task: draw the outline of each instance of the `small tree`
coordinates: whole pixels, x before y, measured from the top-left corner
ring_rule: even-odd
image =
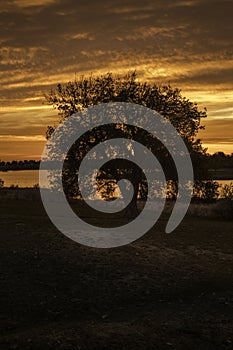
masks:
[[[195,139],[199,129],[203,128],[201,125],[201,120],[206,117],[206,110],[199,112],[197,104],[190,101],[182,96],[180,90],[167,85],[148,84],[147,82],[138,82],[135,71],[124,76],[115,76],[110,73],[96,77],[90,76],[65,84],[58,84],[56,88],[51,90],[46,97],[47,102],[57,109],[62,121],[76,112],[93,105],[110,102],[129,102],[139,104],[147,107],[158,112],[170,120],[170,121],[180,134],[189,150],[193,160],[195,173],[196,177],[203,177],[202,155],[206,152],[202,148],[200,140]],[[63,174],[63,183],[67,194],[72,195],[78,195],[77,180],[77,168],[85,154],[94,146],[100,142],[113,137],[122,137],[142,141],[153,152],[162,164],[167,179],[176,180],[177,176],[171,157],[165,147],[158,141],[138,128],[128,126],[121,128],[117,124],[111,125],[107,129],[100,127],[82,136],[71,148],[67,156],[67,161],[68,167]],[[102,179],[107,179],[107,174],[110,170],[109,181],[110,186],[115,182],[121,178],[126,168],[127,174],[134,187],[134,196],[129,208],[130,216],[137,212],[137,207],[136,203],[138,194],[146,191],[146,187],[143,180],[143,174],[137,166],[128,163],[123,166],[114,167],[107,165],[101,169]],[[47,138],[49,138],[54,129],[50,125],[47,130]]]

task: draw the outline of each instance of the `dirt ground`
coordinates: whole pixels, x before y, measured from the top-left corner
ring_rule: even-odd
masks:
[[[7,349],[57,349],[133,349],[192,349],[233,349],[233,222],[214,219],[210,220],[187,216],[173,234],[164,234],[164,228],[169,216],[163,215],[155,227],[141,239],[127,246],[111,249],[96,249],[82,246],[70,240],[57,231],[47,217],[39,201],[0,199],[1,235],[0,249],[1,259],[1,316],[0,349]]]

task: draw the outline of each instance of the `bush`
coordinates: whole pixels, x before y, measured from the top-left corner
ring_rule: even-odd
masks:
[[[220,186],[218,182],[214,181],[204,181],[196,180],[194,184],[193,191],[193,199],[196,200],[201,200],[207,202],[211,202],[216,201],[219,197],[219,190]]]
[[[221,185],[220,188],[220,198],[224,198],[226,199],[233,200],[233,182],[232,182],[228,185]]]

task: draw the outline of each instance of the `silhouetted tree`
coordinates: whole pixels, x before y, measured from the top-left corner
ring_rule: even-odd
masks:
[[[203,156],[206,152],[202,147],[200,140],[196,138],[198,130],[202,128],[201,123],[202,118],[206,118],[206,110],[200,112],[197,105],[181,95],[181,91],[177,88],[173,88],[169,85],[160,85],[143,82],[138,81],[135,72],[122,76],[115,76],[110,73],[96,77],[90,76],[65,84],[58,84],[56,88],[51,90],[46,97],[47,102],[57,108],[62,121],[74,113],[90,106],[103,103],[112,102],[130,102],[145,106],[161,114],[170,120],[185,142],[189,150],[193,160],[195,175],[198,179],[204,177]],[[176,180],[176,173],[170,156],[164,146],[142,130],[135,127],[131,127],[119,128],[119,125],[111,124],[108,129],[100,127],[82,136],[73,146],[70,150],[67,156],[67,169],[64,169],[63,176],[64,174],[63,182],[67,195],[78,195],[77,180],[77,169],[82,159],[90,149],[101,141],[114,137],[119,137],[132,138],[137,141],[144,140],[144,144],[154,153],[161,163],[165,172],[166,178]],[[143,180],[143,175],[138,167],[128,162],[128,164],[122,164],[114,167],[109,164],[102,168],[103,178],[107,179],[109,170],[109,186],[111,186],[111,180],[116,181],[121,178],[125,168],[134,188],[134,197],[129,209],[131,214],[137,211],[136,202],[137,196],[146,192],[146,186]],[[51,125],[47,130],[47,138],[49,138],[54,129]]]

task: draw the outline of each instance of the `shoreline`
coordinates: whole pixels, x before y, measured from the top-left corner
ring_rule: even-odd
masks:
[[[226,220],[233,220],[233,200],[221,198],[214,201],[210,202],[203,200],[192,200],[190,204],[186,215],[188,216],[201,218],[214,219],[216,218]],[[38,188],[24,188],[15,187],[11,188],[0,188],[0,200],[21,201],[34,201],[41,202],[40,189]],[[163,213],[167,214],[171,214],[176,200],[167,199],[164,206]],[[80,206],[81,210],[85,201],[78,199],[70,198],[68,200],[71,206],[78,207]],[[138,200],[138,210],[142,209],[144,206],[145,200]],[[153,215],[153,206],[151,209]],[[107,200],[106,205],[107,207]]]

